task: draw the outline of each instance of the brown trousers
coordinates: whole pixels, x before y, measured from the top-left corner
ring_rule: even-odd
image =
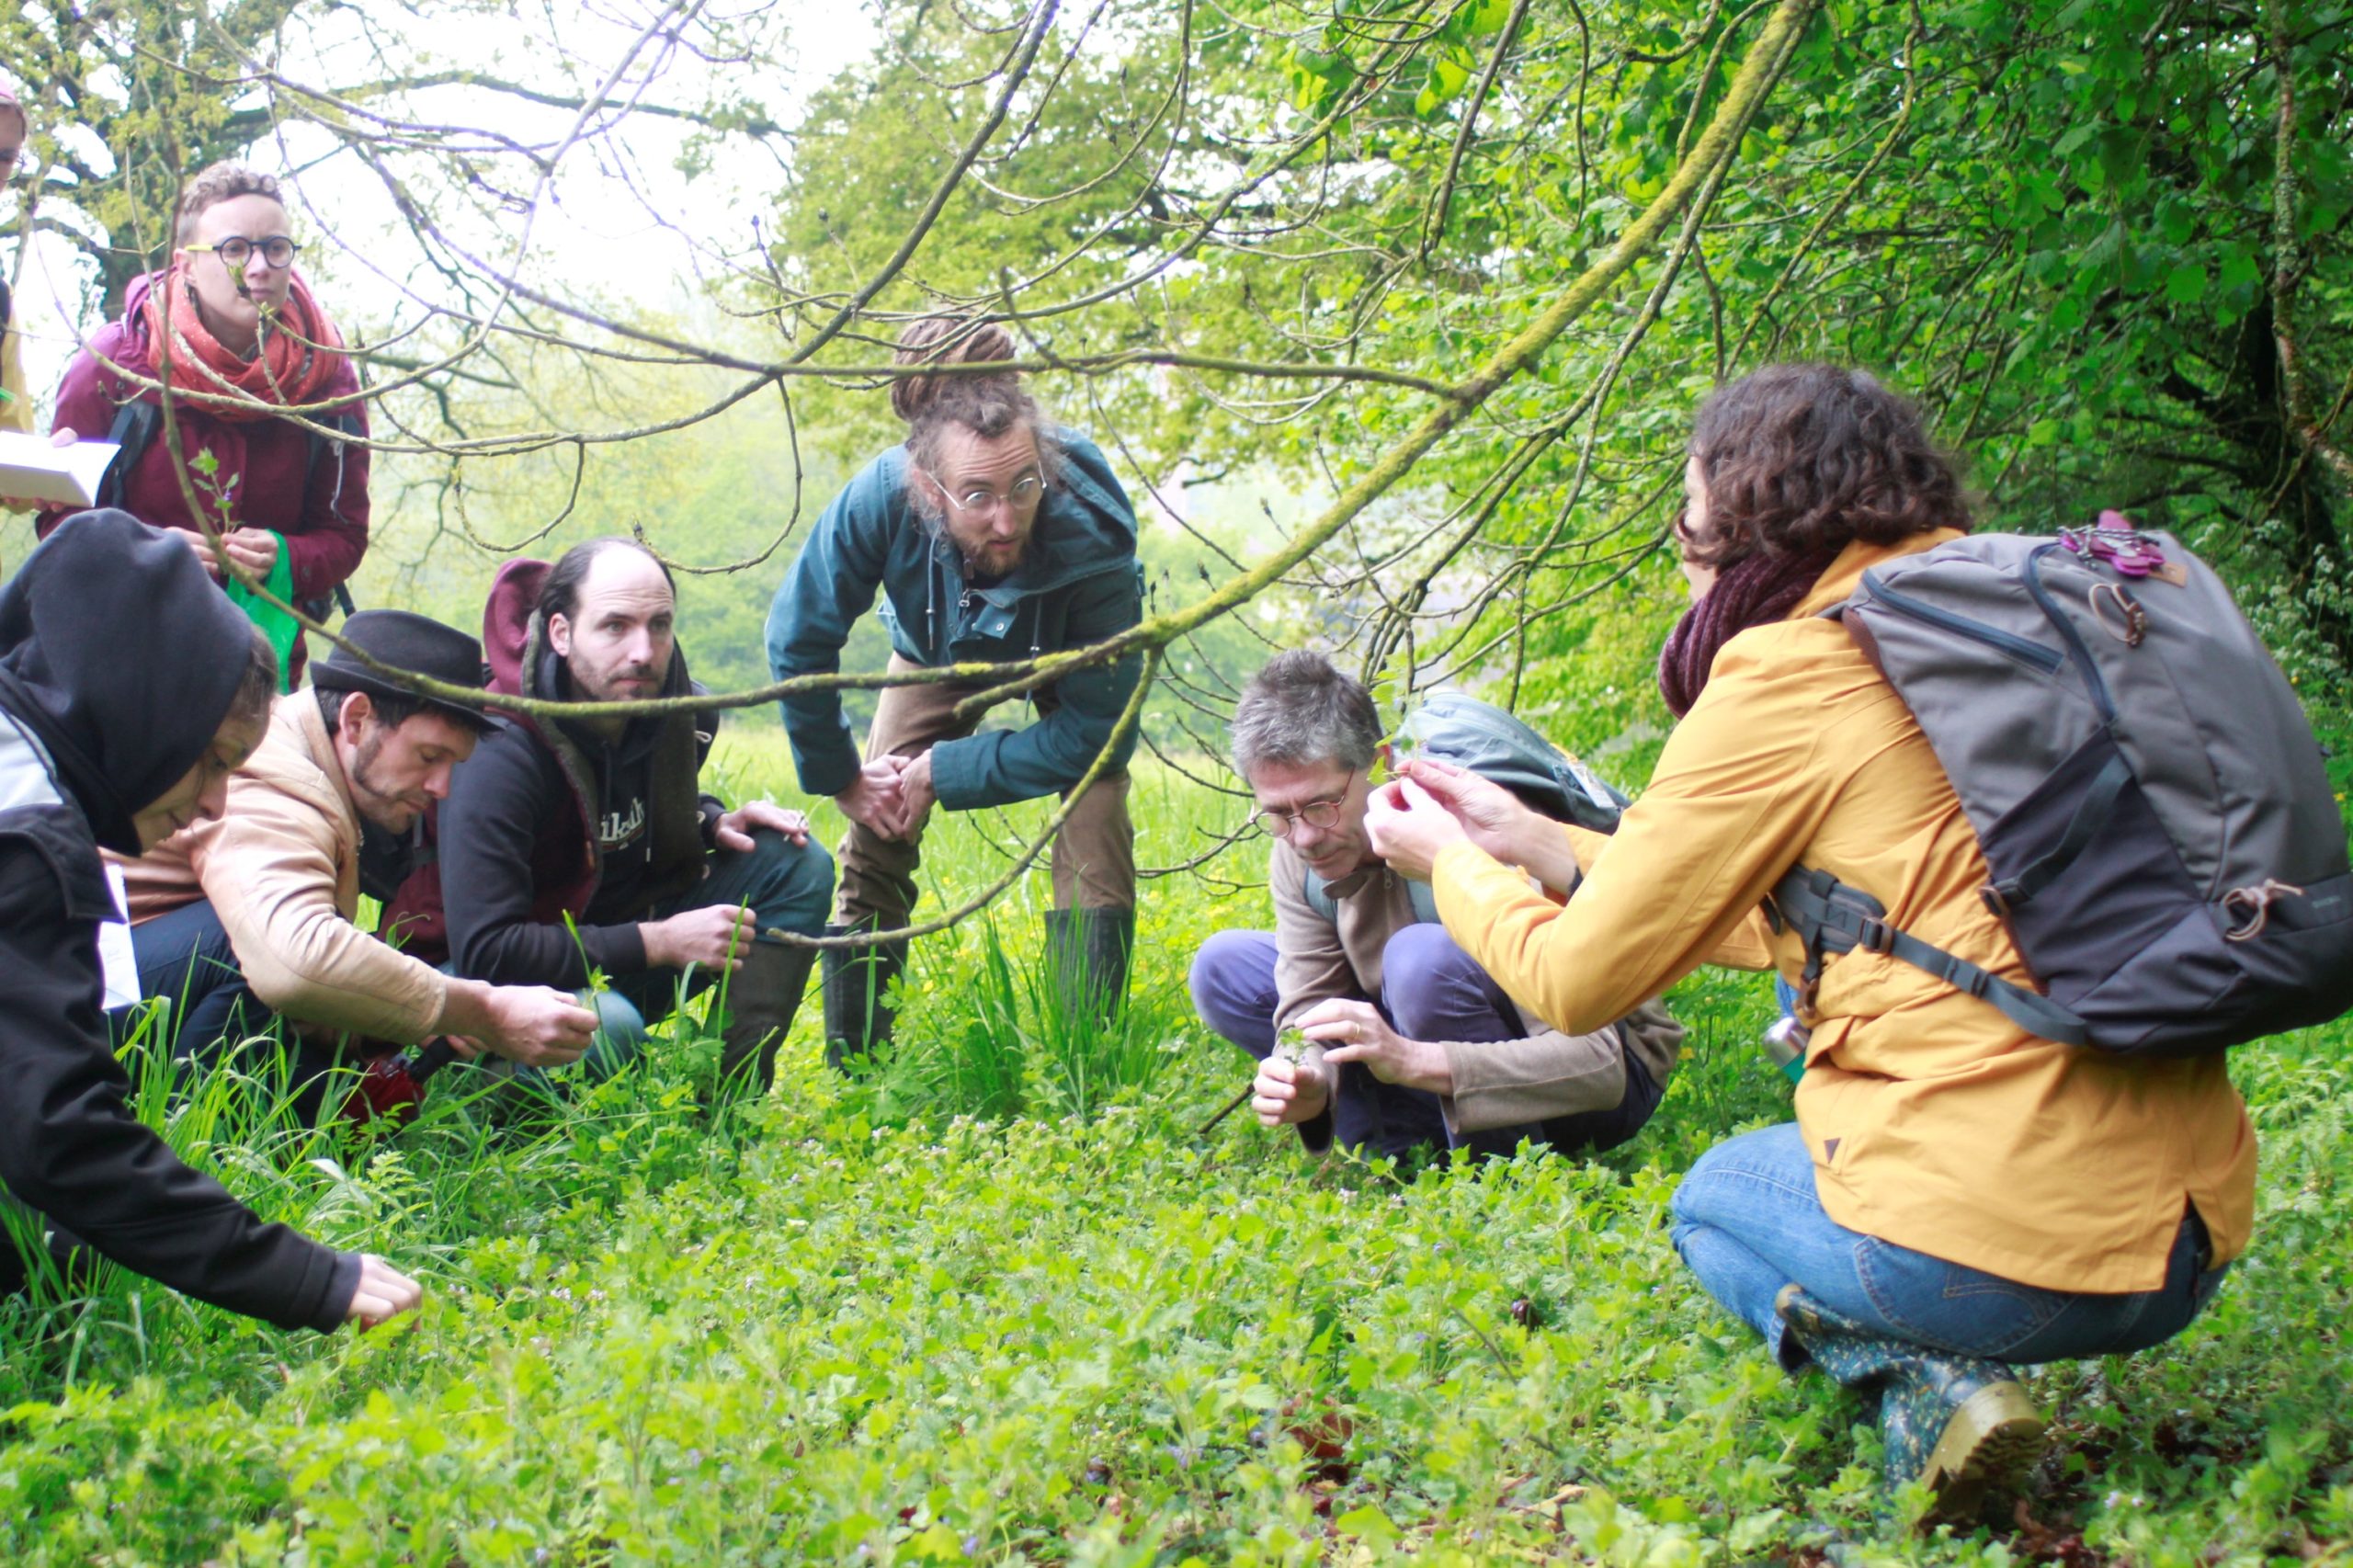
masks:
[[[1132,909],[1136,886],[1132,827],[1126,803],[1131,781],[1124,768],[1099,779],[1078,802],[1056,835],[1050,856],[1054,907]],[[835,920],[845,926],[876,915],[886,927],[905,924],[917,898],[921,827],[910,841],[888,841],[861,824],[852,822],[836,852],[839,871]],[[939,742],[970,735],[980,717],[960,722],[952,711],[957,702],[984,687],[972,683],[949,682],[891,687],[881,691],[865,751],[868,761],[888,755],[915,757]],[[894,653],[888,666],[893,673],[919,668]],[[1050,713],[1056,704],[1051,690],[1039,693],[1039,706]]]

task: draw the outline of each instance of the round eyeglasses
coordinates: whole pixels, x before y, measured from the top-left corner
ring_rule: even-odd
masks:
[[[301,248],[298,243],[281,233],[257,241],[243,236],[230,235],[211,244],[191,244],[181,247],[188,252],[209,252],[215,255],[232,270],[242,269],[257,250],[271,269],[284,269],[290,266]]]
[[[1303,803],[1295,809],[1267,808],[1254,813],[1253,822],[1267,835],[1279,839],[1287,839],[1296,823],[1302,823],[1321,832],[1337,827],[1357,776],[1352,770],[1340,796]]]
[[[1007,493],[1001,494],[986,488],[973,487],[960,494],[951,491],[926,470],[919,470],[935,484],[961,514],[987,515],[1000,506],[1007,506],[1017,512],[1026,511],[1038,504],[1045,487],[1041,477],[1032,474],[1017,479]]]

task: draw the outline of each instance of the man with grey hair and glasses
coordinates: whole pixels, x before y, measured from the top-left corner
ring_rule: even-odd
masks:
[[[1449,937],[1409,883],[1373,855],[1363,825],[1382,728],[1369,691],[1318,653],[1300,649],[1276,655],[1243,690],[1232,725],[1233,765],[1256,799],[1258,826],[1271,837],[1269,881],[1276,910],[1276,931],[1222,930],[1202,946],[1190,969],[1191,994],[1205,1022],[1258,1061],[1252,1104],[1263,1126],[1294,1125],[1311,1151],[1340,1144],[1393,1157],[1423,1145],[1506,1155],[1524,1139],[1572,1152],[1611,1148],[1634,1135],[1657,1107],[1684,1032],[1655,1001],[1595,1034],[1573,1037],[1529,1025],[1518,1006]],[[1319,1050],[1298,1061],[1275,1050],[1279,1033],[1293,1027]]]

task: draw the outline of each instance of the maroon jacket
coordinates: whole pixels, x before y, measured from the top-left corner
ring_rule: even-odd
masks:
[[[368,544],[369,452],[366,446],[342,441],[318,442],[304,429],[280,419],[231,420],[181,401],[174,410],[184,452],[213,452],[221,466],[213,481],[232,497],[231,516],[237,525],[268,528],[285,539],[295,600],[320,598],[353,575]],[[81,439],[107,439],[120,407],[134,397],[159,403],[160,393],[138,389],[101,362],[101,358],[154,380],[155,362],[146,318],[146,297],[158,274],[132,280],[121,318],[102,327],[70,364],[61,384],[53,426],[73,428]],[[119,506],[149,525],[197,530],[159,427],[125,481]],[[339,411],[364,438],[369,426],[354,362],[345,358],[329,387],[329,395],[350,394],[354,400]],[[39,515],[36,530],[43,539],[70,510],[60,508]],[[202,476],[190,472],[202,494]]]

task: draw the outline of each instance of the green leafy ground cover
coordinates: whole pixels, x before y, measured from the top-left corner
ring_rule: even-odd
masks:
[[[1681,1270],[1664,1229],[1675,1176],[1718,1137],[1786,1115],[1787,1091],[1754,1047],[1771,1004],[1756,978],[1706,975],[1677,993],[1693,1047],[1650,1131],[1607,1160],[1394,1173],[1307,1158],[1237,1115],[1203,1141],[1194,1130],[1242,1081],[1236,1053],[1205,1037],[1183,1000],[1184,964],[1210,929],[1267,920],[1263,892],[1176,876],[1147,892],[1134,1017],[1108,1043],[1038,1013],[1040,871],[993,917],[920,948],[899,1062],[852,1087],[819,1068],[813,1017],[798,1030],[773,1101],[714,1119],[696,1108],[708,1045],[674,1040],[650,1073],[600,1088],[555,1125],[496,1127],[446,1097],[395,1142],[371,1146],[293,1131],[256,1085],[141,1091],[144,1106],[266,1210],[426,1276],[430,1300],[413,1327],[322,1340],[260,1328],[108,1271],[0,1308],[0,1558],[12,1562],[460,1563],[1544,1561],[1652,1562],[2344,1561],[2353,1546],[2353,1416],[2347,1401],[2348,1028],[2339,1025],[2239,1053],[2265,1149],[2258,1239],[2203,1322],[2158,1353],[2036,1373],[2057,1440],[2026,1507],[1986,1528],[1916,1540],[1879,1512],[1872,1439],[1836,1388],[1787,1381]],[[1185,859],[1233,807],[1154,772],[1135,794],[1146,865]],[[948,893],[998,875],[1016,814],[936,824],[925,873]],[[737,789],[785,777],[779,746],[755,739],[728,754]]]

